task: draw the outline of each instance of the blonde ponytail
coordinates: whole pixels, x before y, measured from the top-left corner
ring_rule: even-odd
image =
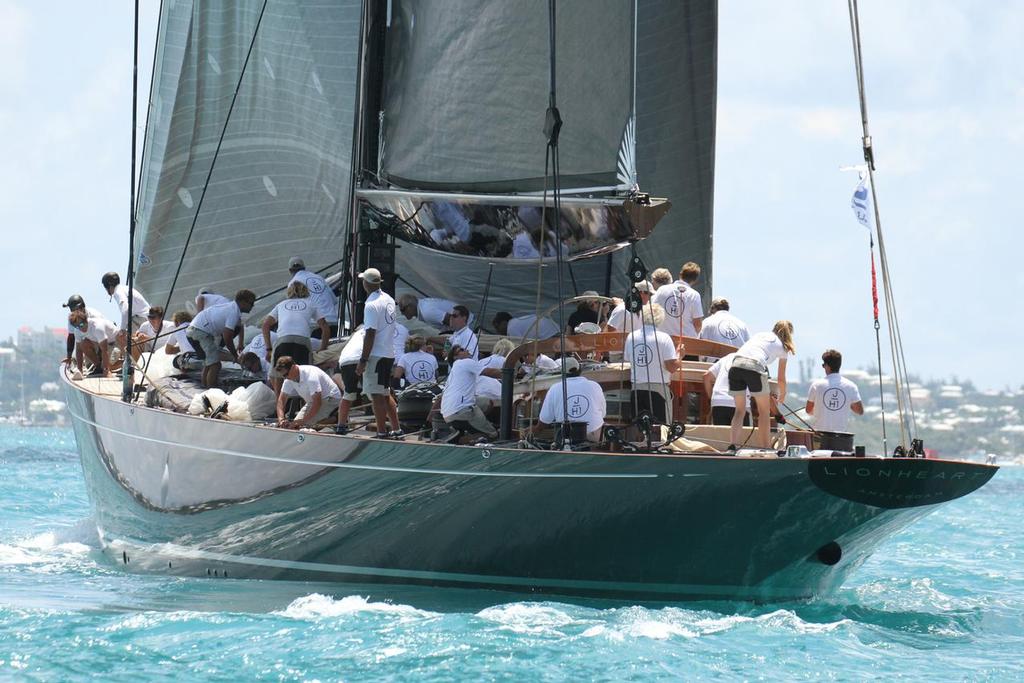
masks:
[[[779,339],[789,354],[795,354],[795,346],[792,339],[793,331],[793,324],[787,320],[781,320],[776,322],[773,328],[773,332]]]

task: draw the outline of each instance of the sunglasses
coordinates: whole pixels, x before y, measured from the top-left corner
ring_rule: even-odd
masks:
[[[87,322],[81,322],[83,323],[78,323],[73,325],[75,328],[84,330],[87,326]]]

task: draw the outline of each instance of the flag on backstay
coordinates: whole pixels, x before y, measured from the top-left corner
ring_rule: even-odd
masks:
[[[871,223],[869,207],[869,191],[867,185],[868,175],[864,172],[859,172],[859,182],[854,191],[851,202],[851,206],[858,221],[866,228],[871,229]]]

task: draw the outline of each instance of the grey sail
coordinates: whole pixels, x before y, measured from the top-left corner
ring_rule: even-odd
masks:
[[[548,1],[494,2],[490,0],[393,0],[387,33],[383,91],[381,178],[396,186],[419,189],[457,189],[463,191],[515,192],[543,189],[545,155],[544,118],[549,92]],[[627,190],[633,179],[627,164],[625,177],[619,178],[619,157],[631,123],[633,104],[634,5],[624,0],[562,0],[557,3],[557,65],[558,105],[565,123],[559,145],[563,188],[620,186]]]
[[[341,259],[349,205],[348,199],[361,3],[356,0],[314,3],[291,0],[268,1],[226,130],[225,120],[263,5],[262,1],[194,2],[179,0],[163,2],[138,210],[142,240],[137,284],[152,302],[163,304],[183,254],[181,271],[170,302],[170,311],[182,308],[203,285],[230,296],[243,286],[263,295],[287,283],[287,258],[298,254],[313,271]],[[223,142],[200,210],[200,198],[223,130]],[[196,226],[186,252],[185,242],[194,220]]]

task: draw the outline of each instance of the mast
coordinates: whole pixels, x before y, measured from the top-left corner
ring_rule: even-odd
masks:
[[[139,12],[139,1],[135,0],[134,7],[132,95],[130,183],[129,210],[130,217],[128,266],[126,276],[128,291],[128,322],[125,354],[122,363],[122,400],[127,402],[131,401],[133,380],[132,357],[132,330],[135,263],[136,201],[136,163],[138,76]]]

